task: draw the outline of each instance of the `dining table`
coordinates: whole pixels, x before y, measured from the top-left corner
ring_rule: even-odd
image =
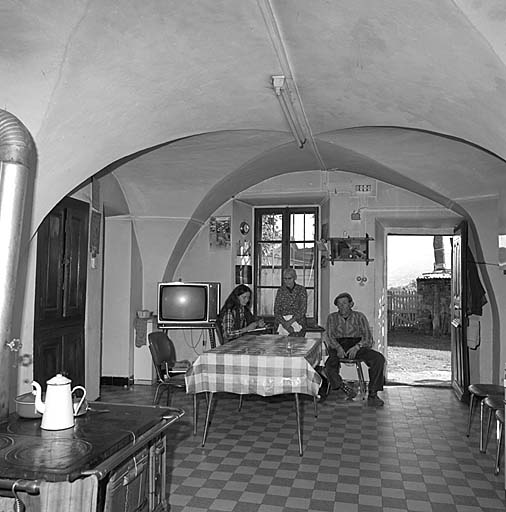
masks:
[[[300,395],[305,394],[313,397],[315,413],[317,417],[317,399],[322,380],[315,368],[319,365],[322,357],[322,347],[321,340],[317,338],[293,337],[277,335],[261,335],[247,334],[202,353],[195,361],[185,376],[187,393],[194,394],[194,432],[196,433],[197,416],[196,395],[200,393],[207,393],[207,410],[202,443],[204,447],[208,432],[214,395],[218,392],[227,392],[241,395],[254,394],[266,397],[283,394],[294,394],[299,451],[299,455],[303,455],[300,407]]]

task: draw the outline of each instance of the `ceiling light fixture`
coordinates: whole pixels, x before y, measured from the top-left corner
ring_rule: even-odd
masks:
[[[285,75],[274,75],[271,77],[272,81],[272,87],[279,101],[281,108],[299,148],[303,148],[307,139],[294,107],[291,97],[291,93],[288,87],[287,81]]]

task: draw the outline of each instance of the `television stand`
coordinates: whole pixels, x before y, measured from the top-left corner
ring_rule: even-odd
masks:
[[[207,330],[209,337],[210,348],[212,349],[216,348],[216,341],[218,337],[218,343],[222,345],[221,340],[219,333],[217,335],[217,326],[215,322],[203,325],[183,326],[170,326],[172,327],[162,326],[157,327],[168,335],[169,331],[177,330],[198,329],[203,330],[203,331]],[[205,337],[203,340],[203,344],[205,347]]]

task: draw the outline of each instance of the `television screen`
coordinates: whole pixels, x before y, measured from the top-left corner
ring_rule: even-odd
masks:
[[[158,323],[160,327],[197,327],[212,323],[216,320],[219,311],[220,293],[220,283],[214,283],[208,282],[196,283],[171,282],[167,283],[159,283],[158,288]]]
[[[179,285],[179,286],[163,287],[160,303],[163,318],[175,321],[205,321],[207,318],[207,287]]]

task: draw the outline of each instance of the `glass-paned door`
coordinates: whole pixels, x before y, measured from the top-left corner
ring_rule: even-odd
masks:
[[[294,268],[297,273],[297,283],[304,286],[308,294],[308,302],[307,315],[309,325],[317,323],[317,290],[318,284],[316,242],[318,219],[318,209],[314,207],[307,208],[259,209],[255,210],[255,313],[269,320],[274,317],[274,302],[277,290],[282,284],[282,269],[290,267]]]

